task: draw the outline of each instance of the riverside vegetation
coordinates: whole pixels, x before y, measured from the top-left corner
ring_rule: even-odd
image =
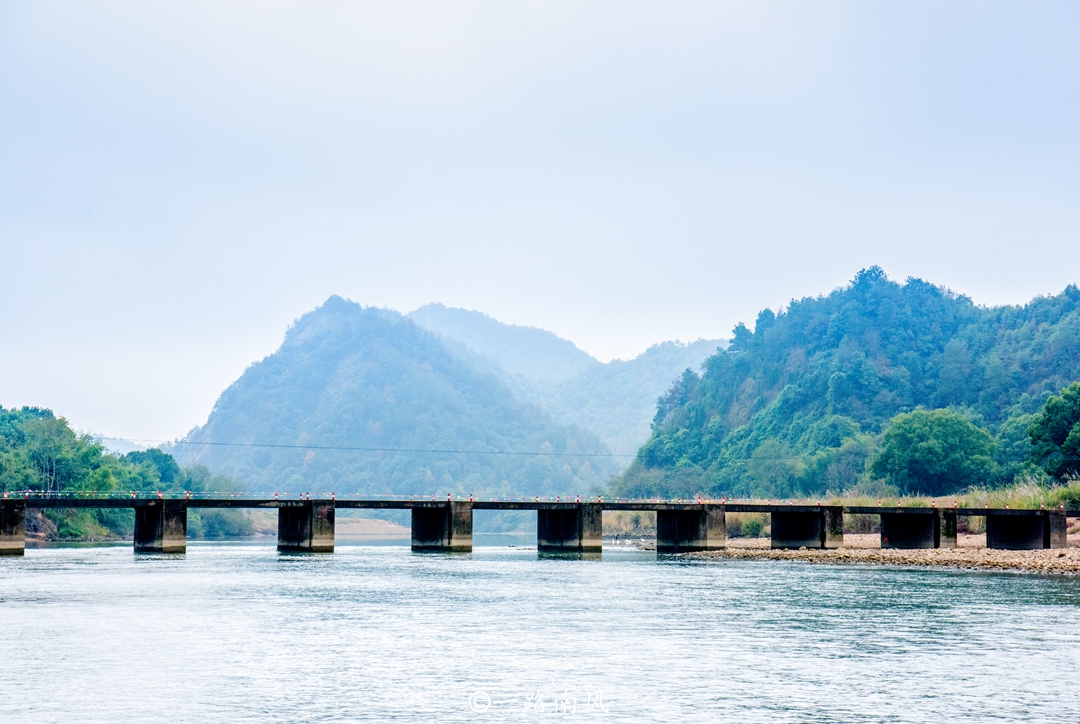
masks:
[[[109,452],[91,436],[74,432],[65,419],[46,409],[26,407],[17,410],[0,408],[0,493],[31,489],[51,494],[85,491],[126,493],[135,491],[151,494],[158,492],[205,491],[225,492],[242,490],[236,482],[203,466],[181,468],[170,454],[154,449],[120,455]],[[49,540],[106,540],[131,537],[133,529],[133,511],[124,509],[47,509],[28,515],[28,533],[33,537]],[[252,535],[252,522],[248,512],[206,509],[188,511],[188,533],[191,538],[217,538]]]

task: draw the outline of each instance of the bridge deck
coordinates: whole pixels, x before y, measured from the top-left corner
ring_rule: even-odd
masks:
[[[705,501],[701,503],[664,501],[593,501],[495,500],[453,501],[470,502],[474,510],[572,510],[585,503],[599,505],[603,510],[648,512],[657,511],[701,510],[706,506],[719,506],[732,513],[765,513],[780,512],[807,513],[833,506],[798,504]],[[164,500],[181,501],[191,508],[227,508],[272,509],[302,506],[308,502],[331,503],[338,509],[399,509],[403,510],[441,508],[447,504],[447,500],[337,499],[314,498],[310,500],[259,498],[183,498],[165,497]],[[976,507],[944,507],[940,508],[884,506],[841,506],[844,514],[909,514],[913,515],[930,514],[938,510],[952,511],[961,516],[1012,515],[1029,515],[1045,513],[1040,509],[1019,509]],[[125,498],[12,498],[7,500],[24,500],[27,508],[101,508],[118,509],[129,508],[159,499],[155,497]],[[1067,517],[1080,517],[1080,509],[1064,510]]]

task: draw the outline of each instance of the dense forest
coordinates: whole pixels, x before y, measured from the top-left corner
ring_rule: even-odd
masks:
[[[892,490],[934,493],[966,486],[992,487],[1012,482],[1017,475],[1053,474],[1033,448],[1031,428],[1042,419],[1044,406],[1080,377],[1080,291],[1074,285],[1055,296],[1035,299],[1025,306],[979,307],[966,297],[918,279],[895,283],[878,267],[862,270],[849,285],[821,297],[794,300],[778,313],[766,309],[759,314],[753,330],[739,323],[728,347],[705,360],[700,375],[689,368],[659,400],[649,440],[613,489],[623,495],[801,496],[853,490]],[[936,484],[929,478],[914,478],[898,469],[903,445],[937,446],[943,459]],[[951,469],[943,457],[957,452],[956,445],[963,446]],[[954,440],[953,450],[941,441]]]
[[[240,489],[236,483],[201,466],[182,469],[170,455],[159,450],[150,450],[119,455],[109,452],[92,436],[76,433],[65,420],[46,409],[30,407],[7,409],[0,407],[0,492],[33,491],[50,495],[85,492],[128,494],[132,492],[231,491]],[[133,527],[133,511],[120,509],[56,509],[28,515],[27,525],[30,535],[52,540],[101,540],[130,537]],[[239,511],[193,510],[188,513],[189,538],[212,538],[251,534],[252,526],[249,515]]]
[[[495,375],[450,352],[443,340],[397,312],[361,306],[336,296],[294,323],[279,350],[252,366],[221,395],[207,421],[172,451],[185,464],[202,464],[243,481],[250,489],[264,491],[310,491],[375,494],[550,495],[600,491],[621,468],[597,435],[574,425],[560,424],[538,406],[521,400]],[[252,443],[261,447],[235,447],[199,443]]]

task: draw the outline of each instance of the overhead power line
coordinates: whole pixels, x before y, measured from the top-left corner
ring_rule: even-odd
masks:
[[[583,453],[528,451],[487,451],[465,450],[397,448],[351,446],[299,445],[260,443],[246,443],[214,442],[113,438],[102,437],[98,439],[133,442],[178,445],[190,445],[307,450],[318,450],[435,454],[495,455],[518,456],[575,457],[635,457],[636,453],[629,454],[611,453]]]
[[[637,457],[637,453],[586,453],[523,451],[490,451],[435,449],[394,448],[351,446],[299,445],[260,443],[207,442],[181,440],[164,440],[121,438],[106,437],[102,436],[95,439],[123,442],[165,444],[170,445],[191,445],[282,449],[405,453],[524,456],[568,457],[623,458]],[[799,456],[782,456],[734,458],[727,462],[756,462],[805,460],[809,455]]]

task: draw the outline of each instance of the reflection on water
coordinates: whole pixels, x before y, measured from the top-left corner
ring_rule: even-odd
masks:
[[[118,547],[123,547],[129,549],[133,549],[133,544],[131,540],[121,541],[117,540],[101,541],[43,541],[27,540],[25,544],[27,549],[66,549],[89,548]]]
[[[1080,582],[1068,578],[756,561],[710,561],[617,548],[605,551],[602,562],[537,555],[534,537],[517,548],[479,546],[470,556],[412,555],[406,545],[340,545],[334,555],[278,556],[271,544],[192,544],[185,556],[134,556],[128,546],[34,549],[21,559],[0,560],[0,655],[5,663],[0,699],[0,722],[479,721],[716,722],[1074,720],[1077,701],[1072,677],[1080,664]]]

